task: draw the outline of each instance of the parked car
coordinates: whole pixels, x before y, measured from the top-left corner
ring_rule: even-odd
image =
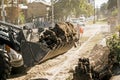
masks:
[[[80,25],[82,27],[86,26],[85,25],[85,18],[81,17],[79,18],[72,18],[71,20],[71,24],[72,22],[74,26]]]
[[[81,26],[85,26],[85,20],[86,22],[85,17],[80,17],[79,19],[79,23]]]

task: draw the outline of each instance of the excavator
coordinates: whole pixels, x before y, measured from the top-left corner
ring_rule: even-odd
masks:
[[[25,26],[21,28],[20,26],[14,25],[13,24],[1,21],[0,22],[0,80],[6,80],[11,74],[15,74],[20,73],[20,72],[29,70],[30,68],[35,66],[36,65],[40,64],[40,63],[57,56],[66,52],[74,46],[76,41],[78,40],[76,37],[76,32],[72,24],[68,22],[66,22],[55,24],[55,26],[53,27],[48,28],[26,29]],[[63,27],[60,27],[61,26]]]

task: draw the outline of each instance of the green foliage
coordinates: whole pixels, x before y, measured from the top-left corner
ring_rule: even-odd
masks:
[[[110,54],[111,54],[117,57],[117,61],[120,62],[120,39],[115,33],[112,37],[107,40],[107,46],[108,46],[110,50]]]
[[[111,14],[113,15],[111,16],[117,16],[118,12],[118,9],[114,9]]]
[[[118,25],[117,27],[116,25],[116,30],[117,30],[119,34],[119,39],[120,37],[120,25]]]
[[[4,3],[7,4],[9,0],[4,0]],[[0,0],[0,6],[2,4],[2,0]]]
[[[54,12],[55,10],[54,14],[55,12],[55,17],[56,19],[61,18],[63,19],[64,18],[70,15],[75,15],[76,17],[80,17],[79,16],[84,14],[85,16],[89,16],[93,14],[94,10],[93,11],[93,6],[87,3],[87,0],[58,0],[54,5]]]
[[[120,25],[116,26],[116,28],[119,32],[120,30]]]
[[[108,3],[108,9],[110,10],[114,10],[112,9],[117,8],[117,0],[109,0]]]
[[[107,15],[106,11],[107,13],[107,8],[108,4],[107,3],[103,3],[101,6],[100,11],[102,14],[102,15],[106,16]]]
[[[25,22],[25,17],[23,13],[24,12],[20,12],[19,18],[20,22],[20,24],[24,24]]]
[[[19,0],[18,3],[21,4],[27,4],[27,0]]]
[[[27,2],[27,0],[17,0],[18,1],[18,3],[22,4],[26,4]],[[13,2],[16,1],[16,0],[4,0],[4,3],[7,4],[8,4],[8,1],[9,3],[13,1]],[[2,2],[2,1],[3,0],[0,0],[0,6]]]
[[[94,11],[94,7],[90,4],[86,6],[86,16],[88,16],[88,17],[92,15],[93,15]]]

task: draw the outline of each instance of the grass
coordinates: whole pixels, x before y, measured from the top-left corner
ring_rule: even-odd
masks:
[[[105,18],[97,20],[96,20],[95,24],[107,24],[107,19]],[[93,23],[93,21],[89,21],[85,24],[90,25],[94,24]]]
[[[84,41],[88,40],[89,37],[82,37],[80,40],[80,42],[86,42]]]

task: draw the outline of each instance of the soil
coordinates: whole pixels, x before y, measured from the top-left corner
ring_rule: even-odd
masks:
[[[45,61],[47,62],[42,63],[39,65],[37,65],[30,69],[27,73],[23,74],[15,75],[11,76],[11,78],[7,80],[72,80],[73,76],[73,72],[75,68],[75,67],[78,63],[78,59],[81,57],[89,57],[89,55],[91,51],[96,44],[97,43],[104,37],[105,37],[102,32],[102,35],[101,33],[97,31],[91,36],[86,36],[82,37],[80,43],[82,44],[78,44],[77,48],[74,48],[74,47],[70,50],[64,54],[56,57],[52,59]],[[120,76],[116,75],[115,75],[110,79],[113,80],[119,80],[120,78]],[[89,34],[89,33],[91,32],[86,33]],[[118,71],[117,69],[116,71]],[[120,73],[119,71],[118,73]]]
[[[77,64],[79,58],[82,57],[88,57],[90,52],[96,43],[98,43],[101,38],[102,40],[102,35],[100,34],[95,33],[97,34],[92,36],[89,39],[85,37],[85,39],[84,37],[81,45],[77,45],[79,46],[76,48],[73,47],[73,48],[66,53],[57,57],[53,59],[51,59],[45,62],[40,64],[41,65],[37,65],[30,70],[25,74],[11,76],[11,78],[7,80],[68,80],[66,79],[71,80],[72,78],[72,73],[74,69]]]

